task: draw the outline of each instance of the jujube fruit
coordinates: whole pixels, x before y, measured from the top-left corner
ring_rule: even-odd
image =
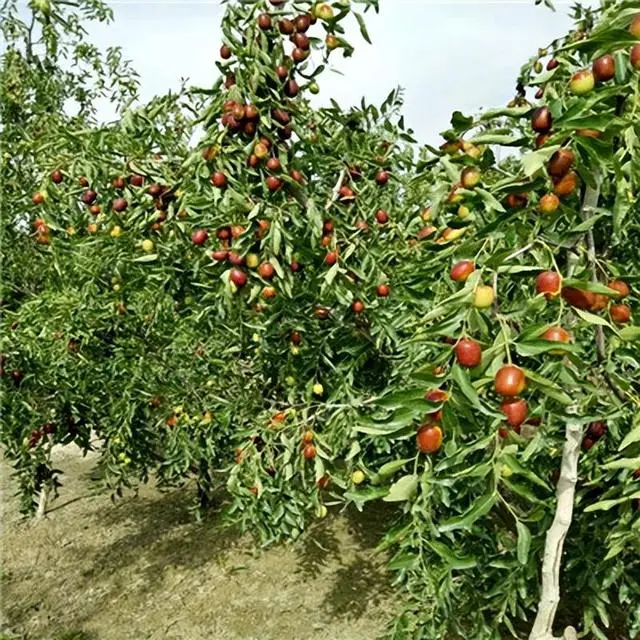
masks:
[[[523,370],[516,365],[508,364],[499,369],[495,376],[495,389],[498,394],[507,397],[517,396],[526,388],[526,378]]]
[[[482,355],[482,349],[479,343],[469,338],[463,338],[455,345],[455,352],[456,358],[459,364],[464,367],[471,368],[477,367],[481,363]]]
[[[465,281],[475,270],[475,263],[470,260],[463,260],[458,262],[453,265],[450,271],[450,276],[452,280],[457,281]]]
[[[429,454],[436,453],[441,447],[443,439],[443,434],[441,428],[435,425],[431,425],[429,426],[424,426],[419,429],[416,439],[418,449],[423,453]]]
[[[208,238],[208,234],[207,230],[203,229],[197,229],[192,232],[191,240],[194,245],[199,246],[205,244]]]
[[[611,306],[610,310],[610,314],[613,321],[618,324],[623,324],[629,322],[631,318],[631,309],[628,305],[622,304],[616,304]]]
[[[620,280],[612,280],[607,284],[608,288],[612,289],[618,292],[618,295],[614,297],[617,300],[621,300],[626,297],[630,294],[630,289],[628,285],[624,282]]]
[[[505,415],[507,423],[512,427],[516,427],[522,425],[526,419],[528,414],[528,408],[527,403],[524,399],[518,398],[505,398],[501,404],[501,410]]]
[[[246,284],[247,280],[247,276],[244,272],[239,269],[232,269],[229,276],[232,283],[237,287],[242,287]]]
[[[597,82],[606,82],[615,77],[615,61],[612,55],[608,54],[605,54],[594,61],[592,65],[592,72],[594,77]]]
[[[536,279],[536,292],[544,294],[547,299],[556,298],[560,294],[562,287],[562,278],[556,271],[544,271],[539,274]]]

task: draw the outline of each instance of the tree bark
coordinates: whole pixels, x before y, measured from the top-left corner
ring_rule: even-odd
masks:
[[[333,204],[338,198],[340,189],[347,175],[347,169],[343,168],[340,173],[337,181],[332,191],[329,199],[326,205],[325,209],[329,210]]]
[[[528,640],[554,640],[553,625],[560,598],[560,570],[564,543],[572,518],[579,456],[583,433],[582,425],[576,422],[568,421],[566,428],[560,476],[557,486],[557,503],[555,516],[552,525],[547,533],[542,571],[542,589],[536,618]],[[566,640],[574,640],[578,637],[573,627],[568,627],[560,637]]]
[[[586,221],[593,215],[593,210],[597,207],[599,198],[600,190],[599,185],[597,188],[587,187],[584,197],[581,212],[582,219]],[[589,262],[591,274],[591,281],[598,284],[595,244],[593,230],[592,228],[586,233],[588,262]],[[595,328],[595,339],[598,362],[605,363],[607,358],[606,339],[603,326],[598,324]],[[604,371],[603,375],[607,383],[621,402],[626,401],[625,393],[620,389],[608,372]]]
[[[36,513],[36,520],[40,520],[43,519],[46,513],[49,491],[49,485],[47,481],[45,481],[42,486],[39,497],[38,501],[38,505]]]

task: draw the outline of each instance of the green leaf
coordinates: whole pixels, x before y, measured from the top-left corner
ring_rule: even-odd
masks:
[[[640,456],[634,458],[627,458],[616,460],[605,464],[601,467],[606,470],[625,469],[632,469],[634,470],[640,468]]]
[[[638,426],[628,433],[623,440],[618,449],[618,451],[621,451],[630,445],[636,442],[640,441],[640,423]]]
[[[345,457],[345,461],[349,462],[348,461],[356,457],[361,450],[360,444],[356,439],[351,443],[349,451]]]
[[[391,409],[400,408],[404,406],[411,401],[424,399],[425,391],[424,387],[416,388],[392,393],[384,396],[375,402],[377,406]]]
[[[462,112],[456,111],[452,114],[451,121],[451,125],[454,129],[459,130],[467,130],[473,123],[473,117],[469,116],[465,116]]]
[[[614,297],[618,295],[617,291],[609,288],[603,284],[584,281],[571,278],[568,278],[563,281],[563,286],[570,287],[602,294],[610,297]]]
[[[456,555],[444,544],[435,540],[425,540],[426,544],[439,556],[449,564],[452,569],[461,570],[474,568],[478,563],[477,559],[470,557],[460,557]]]
[[[516,474],[526,478],[540,487],[548,490],[548,485],[536,475],[527,467],[523,466],[515,457],[508,455],[502,455],[501,460]]]
[[[248,215],[247,218],[250,220],[254,218],[259,214],[262,204],[263,203],[257,203],[252,209]]]
[[[626,83],[628,74],[629,66],[627,62],[625,54],[623,51],[619,50],[614,53],[615,67],[615,78],[616,84],[620,85],[624,85]]]
[[[559,120],[558,123],[563,129],[592,129],[600,131],[604,131],[609,126],[616,121],[612,114],[596,114],[592,115],[583,115],[564,120]]]
[[[354,431],[371,435],[388,436],[393,434],[403,429],[413,422],[420,414],[413,410],[400,409],[395,411],[388,419],[375,421],[368,418],[360,417],[358,425],[354,427]]]
[[[526,138],[519,136],[515,136],[511,134],[505,134],[488,132],[479,134],[470,140],[471,143],[476,144],[487,144],[489,145],[494,144],[504,146],[520,146],[526,142]]]
[[[530,177],[539,170],[544,167],[553,154],[560,148],[560,145],[554,145],[547,148],[547,147],[531,152],[525,154],[522,158],[522,165],[524,173],[527,177]]]
[[[514,253],[514,249],[510,248],[509,249],[497,251],[484,261],[484,266],[490,269],[494,269],[502,265],[506,259]]]
[[[413,474],[404,476],[399,479],[389,488],[389,493],[382,499],[387,502],[399,502],[411,499],[416,493],[418,485],[418,476]]]
[[[558,349],[573,353],[577,353],[581,350],[579,345],[567,343],[561,343],[544,340],[538,340],[534,341],[529,341],[515,344],[516,352],[522,356],[532,356]]]
[[[325,275],[324,278],[326,285],[331,285],[336,276],[338,272],[340,267],[339,263],[333,264]]]
[[[517,554],[518,560],[521,565],[526,565],[531,544],[531,533],[528,527],[520,521],[516,521],[518,537],[517,544]]]
[[[454,364],[451,370],[451,374],[454,381],[464,395],[474,407],[486,415],[497,417],[501,416],[496,412],[492,412],[483,405],[475,389],[470,381],[468,372],[457,364]]]
[[[485,204],[488,210],[494,210],[503,213],[506,211],[502,204],[490,193],[484,189],[480,188],[476,188],[476,192],[481,198]]]
[[[360,29],[360,33],[367,43],[371,44],[370,36],[369,36],[363,16],[355,12],[354,13]]]
[[[309,220],[314,237],[320,237],[322,231],[323,221],[321,213],[315,205],[314,199],[309,199],[307,203],[307,216]]]
[[[540,387],[543,392],[553,398],[560,403],[566,405],[572,405],[574,401],[559,385],[528,369],[523,369],[528,380]]]
[[[414,568],[418,566],[419,562],[419,555],[410,553],[406,553],[398,556],[394,558],[387,564],[387,568],[392,571],[405,570],[409,570]]]
[[[344,493],[344,498],[351,501],[363,503],[369,501],[381,498],[387,495],[389,488],[387,487],[375,487],[372,486],[355,490],[351,490]]]
[[[531,79],[531,84],[536,85],[540,85],[545,84],[550,81],[557,72],[557,68],[550,70],[544,70],[542,73],[538,74]]]
[[[448,457],[439,462],[436,466],[434,470],[438,472],[448,469],[462,463],[467,457],[476,451],[483,450],[485,449],[495,441],[495,434],[492,433],[488,435],[472,444],[466,444],[453,456]]]
[[[271,243],[273,254],[277,256],[280,252],[281,243],[282,239],[282,233],[279,224],[274,224],[272,228],[271,237]]]
[[[584,510],[584,512],[602,511],[606,511],[619,504],[635,499],[640,499],[640,491],[633,494],[617,499],[605,500],[597,502],[588,506]]]
[[[147,254],[133,259],[133,262],[145,263],[150,262],[157,260],[158,256],[158,254]]]
[[[513,492],[528,500],[530,502],[536,504],[546,504],[546,502],[538,498],[532,491],[529,487],[521,483],[515,482],[510,479],[504,477],[500,480],[506,486]]]
[[[457,182],[460,176],[460,172],[459,168],[452,163],[445,155],[440,161],[446,172],[449,179],[453,182]]]
[[[406,459],[401,459],[389,462],[383,465],[378,471],[378,475],[384,477],[393,475],[403,467],[412,459],[408,458]]]
[[[541,271],[541,267],[530,265],[503,265],[497,268],[498,273],[528,273],[532,272]]]
[[[587,231],[593,227],[602,217],[610,215],[609,212],[603,212],[596,215],[590,217],[586,220],[569,230],[568,234],[569,233],[575,234],[576,233],[583,233]]]
[[[585,321],[591,324],[596,325],[604,326],[612,329],[610,323],[606,320],[597,315],[587,311],[577,308],[573,308],[574,312],[581,318]]]
[[[481,121],[486,121],[497,117],[501,117],[505,116],[511,118],[523,117],[529,114],[532,110],[532,106],[519,106],[517,107],[502,107],[488,110],[484,112],[480,118]]]
[[[475,389],[472,385],[469,379],[468,374],[460,365],[454,364],[451,371],[453,380],[454,380],[467,399],[475,406],[480,405],[480,400]]]
[[[640,340],[640,326],[628,326],[619,330],[618,334],[621,339],[628,342]]]
[[[474,522],[488,513],[493,506],[496,500],[496,496],[493,491],[492,493],[481,496],[469,510],[460,516],[447,520],[438,526],[438,530],[442,533],[460,529],[468,529]]]

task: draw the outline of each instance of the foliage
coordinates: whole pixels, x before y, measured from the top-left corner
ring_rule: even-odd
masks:
[[[35,56],[32,31],[12,14],[13,43],[3,60],[4,180],[7,215],[3,216],[3,443],[20,479],[25,511],[34,509],[39,490],[58,482],[49,457],[52,445],[74,441],[86,449],[99,440],[104,479],[116,491],[153,475],[163,487],[194,481],[200,507],[224,484],[228,491],[227,515],[266,542],[298,537],[311,517],[325,517],[327,503],[357,507],[380,500],[398,503],[398,520],[381,541],[409,598],[389,633],[395,638],[524,637],[539,598],[538,565],[555,508],[553,497],[567,419],[585,423],[585,443],[563,584],[567,598],[562,616],[597,637],[640,631],[637,517],[639,446],[638,328],[624,320],[612,279],[628,282],[634,306],[640,277],[634,262],[640,235],[637,71],[630,66],[632,2],[607,2],[599,11],[576,10],[576,29],[523,65],[513,102],[473,118],[456,111],[440,149],[418,148],[401,117],[401,93],[393,90],[381,107],[312,109],[306,96],[337,52],[352,55],[344,24],[352,16],[368,40],[360,7],[378,9],[375,0],[333,4],[330,14],[302,0],[266,11],[266,3],[228,3],[224,21],[219,80],[215,86],[157,98],[146,106],[125,107],[136,83],[91,49],[99,83],[62,70],[60,49],[79,47],[80,23],[34,4],[34,20],[42,22],[43,58]],[[521,366],[528,384],[514,393],[529,415],[515,420],[493,387],[504,364]],[[94,123],[91,102],[117,79],[125,90],[120,120],[105,126]],[[571,88],[573,75],[610,51],[616,75],[580,96]],[[482,352],[478,366],[466,367],[457,350],[462,338],[475,340]],[[536,291],[537,277],[548,270],[562,275],[562,291]],[[469,259],[476,267],[466,280],[451,277],[451,266]],[[550,326],[563,326],[572,340],[561,345],[544,338]],[[62,97],[78,96],[79,114],[65,116]],[[497,164],[495,146],[510,147],[519,153]],[[48,31],[72,23],[67,45]],[[87,2],[88,17],[108,17],[104,6]],[[554,190],[560,197],[556,211],[542,213]],[[569,166],[557,170],[562,151],[571,150]],[[283,36],[293,28],[296,51]],[[543,89],[531,102],[527,90]],[[20,94],[11,82],[21,76]]]

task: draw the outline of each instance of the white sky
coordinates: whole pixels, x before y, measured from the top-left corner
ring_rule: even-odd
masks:
[[[438,142],[438,133],[448,127],[451,112],[456,109],[473,114],[481,107],[500,106],[512,98],[519,68],[539,47],[564,34],[570,25],[568,2],[556,2],[557,12],[534,6],[533,0],[479,2],[467,0],[381,0],[380,14],[367,13],[367,23],[373,45],[368,45],[361,37],[354,22],[350,40],[357,47],[353,57],[343,61],[341,54],[332,56],[343,75],[327,72],[318,79],[322,90],[316,101],[323,105],[331,95],[344,107],[358,103],[363,95],[370,102],[378,103],[398,84],[405,89],[405,119],[421,142]],[[122,0],[112,2],[116,24],[91,26],[90,39],[99,47],[120,45],[141,76],[143,100],[180,85],[180,78],[188,78],[196,85],[209,87],[217,71],[213,64],[221,44],[219,24],[223,9],[218,1],[163,0]]]

